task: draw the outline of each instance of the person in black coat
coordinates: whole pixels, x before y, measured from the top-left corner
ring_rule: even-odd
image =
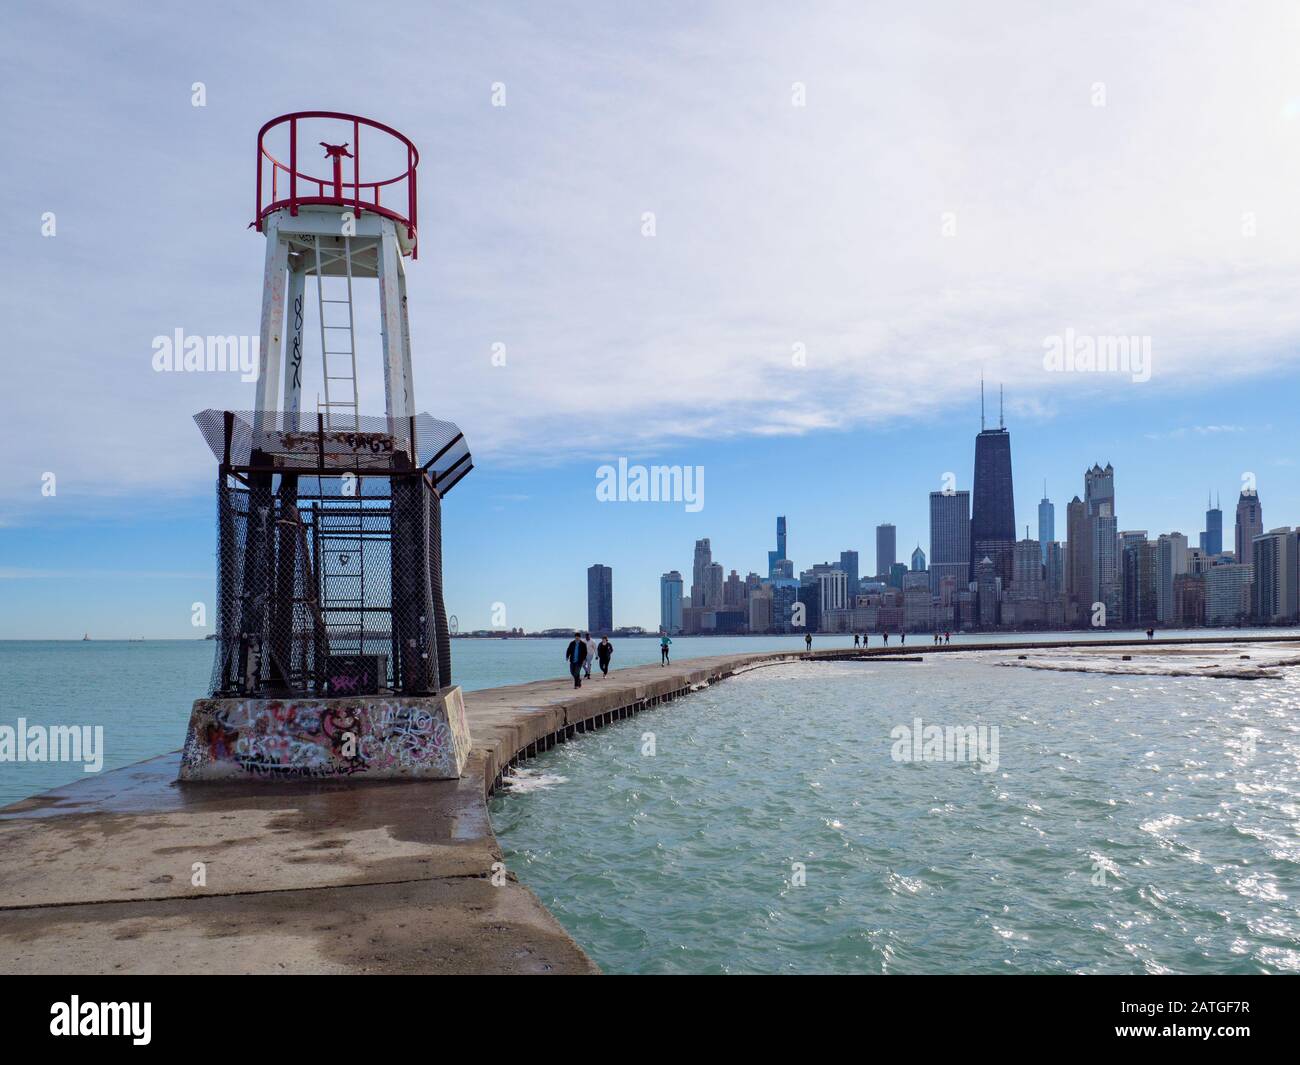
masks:
[[[587,655],[586,645],[579,632],[575,632],[574,637],[566,649],[565,656],[576,688],[581,688],[581,675],[582,667]]]
[[[607,636],[603,636],[596,649],[598,662],[603,676],[608,674],[609,665],[613,652],[613,648]]]

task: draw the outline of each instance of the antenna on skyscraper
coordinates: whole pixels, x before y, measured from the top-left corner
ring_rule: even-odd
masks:
[[[981,376],[980,382],[981,396],[981,432],[985,431],[985,416],[984,393],[984,381],[982,373]]]
[[[999,390],[999,427],[1000,429],[1004,428],[1003,409],[1003,387],[1000,383]]]

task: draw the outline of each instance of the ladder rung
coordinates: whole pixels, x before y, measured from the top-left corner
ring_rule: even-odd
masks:
[[[352,301],[348,299],[340,299],[322,298],[320,302],[340,304],[348,304]]]

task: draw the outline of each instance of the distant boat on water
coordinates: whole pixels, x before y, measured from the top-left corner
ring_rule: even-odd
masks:
[[[91,640],[91,639],[88,633],[87,633],[83,635],[83,641],[81,642],[86,642]]]

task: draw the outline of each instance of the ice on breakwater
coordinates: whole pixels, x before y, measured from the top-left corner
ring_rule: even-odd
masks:
[[[1000,666],[1062,672],[1077,672],[1121,676],[1157,676],[1249,680],[1275,680],[1284,678],[1286,670],[1300,665],[1300,644],[1256,645],[1244,649],[1241,645],[1212,645],[1196,648],[1142,647],[1114,648],[1082,648],[998,657]]]

